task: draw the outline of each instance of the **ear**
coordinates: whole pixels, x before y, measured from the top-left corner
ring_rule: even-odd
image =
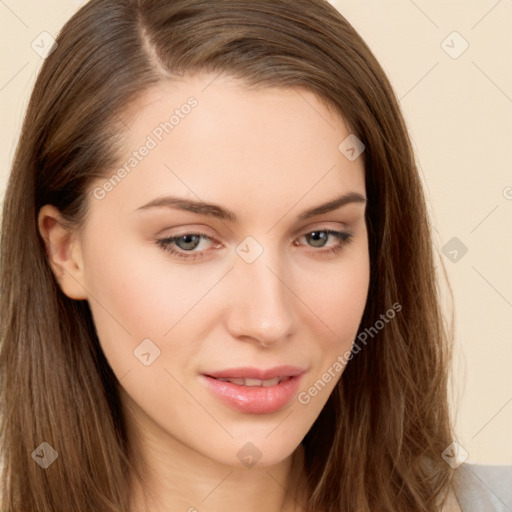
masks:
[[[38,216],[38,225],[39,231],[45,243],[49,263],[56,278],[64,294],[73,299],[79,300],[88,299],[85,287],[81,284],[84,282],[83,275],[83,262],[80,242],[75,233],[69,231],[61,221],[62,216],[57,208],[51,205],[44,205],[40,210]]]

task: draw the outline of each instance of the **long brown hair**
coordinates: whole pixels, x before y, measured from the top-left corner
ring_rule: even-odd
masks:
[[[133,464],[119,399],[118,383],[101,350],[87,301],[72,300],[63,294],[50,267],[44,243],[36,225],[39,209],[47,203],[58,207],[70,229],[84,223],[92,179],[107,176],[119,162],[116,143],[124,131],[120,116],[152,84],[197,71],[228,74],[255,86],[302,87],[313,92],[340,115],[364,146],[371,276],[369,294],[359,332],[373,327],[393,304],[401,305],[401,311],[353,357],[318,418],[304,439],[307,500],[303,505],[308,512],[438,511],[454,473],[440,455],[454,437],[449,412],[450,335],[440,309],[429,220],[421,184],[405,123],[387,77],[366,44],[339,12],[324,0],[91,0],[68,21],[57,38],[58,47],[44,62],[30,100],[5,195],[1,239],[1,309],[0,368],[2,428],[0,451],[3,467],[1,510],[5,512],[81,511],[128,512],[130,500],[127,476]],[[45,441],[58,452],[58,461],[43,471],[32,453]]]

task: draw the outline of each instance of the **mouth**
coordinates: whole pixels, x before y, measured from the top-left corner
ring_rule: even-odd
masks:
[[[221,402],[240,412],[250,414],[266,414],[278,411],[291,401],[297,391],[302,375],[306,372],[303,368],[288,366],[281,366],[265,370],[254,368],[238,368],[200,374],[200,378],[207,387]]]
[[[242,386],[255,387],[257,386],[268,387],[274,386],[278,384],[291,378],[292,377],[274,377],[276,378],[263,380],[250,378],[218,378],[219,381],[224,382],[230,382],[234,384]]]

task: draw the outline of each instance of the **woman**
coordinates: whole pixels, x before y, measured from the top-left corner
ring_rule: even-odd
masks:
[[[40,73],[32,95],[6,193],[2,230],[1,307],[2,450],[4,467],[2,511],[143,511],[184,510],[423,511],[460,510],[456,497],[468,496],[455,468],[442,456],[455,438],[446,403],[450,342],[437,299],[431,240],[425,202],[406,128],[387,78],[364,42],[334,8],[322,1],[91,0],[65,25]]]

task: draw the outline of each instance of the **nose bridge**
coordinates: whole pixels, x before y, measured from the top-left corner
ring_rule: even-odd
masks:
[[[293,284],[288,282],[290,273],[286,271],[286,261],[277,248],[263,248],[261,244],[256,245],[253,240],[246,240],[237,247],[238,256],[235,261],[234,277],[236,281],[235,289],[232,300],[231,323],[235,335],[254,338],[264,345],[278,342],[286,337],[292,330],[294,321],[293,306]]]

